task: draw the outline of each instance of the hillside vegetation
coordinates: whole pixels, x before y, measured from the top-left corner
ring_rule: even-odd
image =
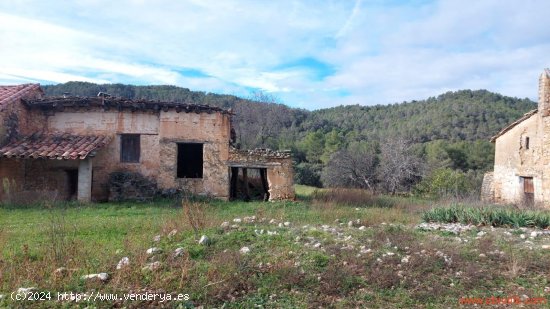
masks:
[[[200,92],[174,86],[138,86],[118,84],[100,85],[82,82],[71,82],[63,84],[43,86],[46,95],[61,95],[65,93],[81,96],[95,96],[99,92],[105,92],[115,96],[211,105],[231,109],[235,112],[234,122],[238,142],[242,148],[265,147],[277,149],[291,149],[295,155],[296,182],[311,185],[364,187],[394,192],[411,190],[424,179],[458,170],[474,182],[463,186],[464,192],[478,187],[481,173],[492,168],[494,148],[488,139],[505,126],[536,106],[532,100],[508,97],[484,90],[464,90],[445,93],[425,100],[386,105],[365,106],[353,105],[310,111],[288,107],[272,96],[260,93],[256,93],[245,99],[234,96]],[[353,155],[357,155],[356,159],[368,157],[357,162],[363,174],[370,174],[370,180],[345,181],[334,176],[344,174],[340,162],[354,160]],[[415,167],[407,171],[395,164],[404,160]],[[390,181],[381,175],[389,173],[407,174]],[[391,153],[405,153],[406,157],[392,158],[393,162],[388,162]],[[420,191],[429,186],[424,184]]]

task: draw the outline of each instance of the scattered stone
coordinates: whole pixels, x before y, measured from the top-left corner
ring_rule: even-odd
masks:
[[[546,250],[550,249],[550,245],[543,245],[542,244],[541,249],[545,249]]]
[[[229,227],[230,226],[229,222],[226,221],[224,222],[220,225],[220,227],[225,229]]]
[[[284,226],[283,223],[279,223],[278,226],[280,228],[282,228]]]
[[[477,233],[477,236],[480,237],[484,236],[486,233],[487,232],[481,231]]]
[[[288,222],[284,222],[284,226],[286,227],[290,226],[290,222],[286,221]]]
[[[153,239],[154,242],[160,242],[161,238],[161,235],[156,235]]]
[[[534,238],[538,236],[540,234],[536,231],[532,231],[530,234],[530,237]]]
[[[241,218],[236,218],[232,220],[234,221],[232,222],[237,223],[241,223],[242,222]]]
[[[243,247],[238,251],[242,254],[248,254],[250,251],[249,247],[245,247],[247,246]]]
[[[106,273],[99,273],[97,274],[90,274],[82,276],[81,279],[83,280],[98,279],[103,282],[107,281],[109,279],[109,275]]]
[[[428,231],[442,231],[449,232],[453,234],[460,234],[460,233],[468,231],[476,227],[472,225],[468,225],[457,223],[439,223],[429,222],[425,222],[416,226],[417,229]]]
[[[322,244],[318,242],[314,244],[313,247],[315,248],[319,248],[321,245]]]
[[[267,231],[267,235],[272,236],[273,235],[277,235],[278,234],[277,231]]]
[[[143,270],[141,271],[153,271],[157,270],[161,267],[161,263],[158,261],[154,261],[156,262],[149,263],[141,269]]]
[[[179,247],[175,249],[174,253],[174,257],[178,257],[183,255],[184,251],[184,248],[180,247]]]
[[[526,237],[526,235],[525,234],[521,234],[520,237],[521,239],[525,239]]]
[[[68,271],[69,270],[65,267],[58,267],[54,272],[54,276],[59,278],[64,277],[67,275]]]
[[[545,287],[544,290],[545,293],[550,293],[550,287]]]
[[[479,256],[480,258],[484,258],[487,256],[483,253],[480,253]]]
[[[129,258],[127,257],[123,257],[118,263],[116,267],[117,270],[119,270],[128,265],[129,265]]]
[[[149,255],[151,255],[162,252],[162,250],[161,249],[156,247],[152,247],[152,248],[147,249],[146,253]]]
[[[405,264],[410,262],[409,261],[410,256],[406,256],[401,259],[401,263]]]
[[[37,290],[35,287],[30,287],[26,288],[23,287],[19,288],[18,287],[17,293],[20,294],[27,294],[33,292]]]
[[[359,230],[364,230],[367,228],[365,226],[361,226],[360,225]]]
[[[178,231],[175,229],[173,229],[168,235],[169,239],[170,238],[174,237],[177,233]]]
[[[253,216],[249,217],[244,217],[244,219],[243,219],[245,223],[254,223],[256,220],[256,216]]]
[[[276,220],[275,219],[271,219],[269,222],[269,224],[276,224]]]
[[[349,221],[348,223],[348,227],[353,227],[354,226],[354,222],[353,221]]]
[[[199,241],[199,244],[204,245],[208,245],[210,244],[210,240],[206,235],[202,235]]]
[[[240,226],[235,224],[230,226],[232,227],[230,228],[234,229],[238,229],[239,227]]]

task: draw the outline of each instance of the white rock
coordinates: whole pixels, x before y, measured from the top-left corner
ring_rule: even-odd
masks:
[[[160,242],[161,238],[161,235],[156,235],[153,239],[154,242]]]
[[[19,288],[18,287],[17,293],[20,294],[27,294],[33,292],[37,290],[35,287],[30,287],[26,288],[23,287]]]
[[[409,261],[410,256],[406,256],[401,259],[401,263],[405,264],[410,262]]]
[[[184,248],[180,247],[179,247],[175,249],[174,253],[174,257],[178,257],[183,255],[184,251]]]
[[[234,221],[232,222],[237,223],[241,223],[242,222],[241,218],[236,218],[232,220]]]
[[[534,231],[530,233],[530,237],[533,237],[534,238],[538,236],[538,232]]]
[[[269,224],[276,224],[276,220],[275,219],[271,219],[269,222]]]
[[[284,222],[284,226],[288,227],[289,225],[290,227],[290,222],[286,221],[288,222]]]
[[[280,228],[284,227],[283,223],[279,223],[278,226]]]
[[[149,255],[155,254],[156,253],[160,253],[162,250],[156,247],[152,247],[152,248],[147,249],[146,253]]]
[[[314,244],[313,247],[315,248],[319,248],[321,245],[322,244],[318,242]]]
[[[229,227],[230,226],[229,222],[226,221],[224,222],[220,225],[221,228],[225,228],[224,229]]]
[[[55,275],[59,277],[64,276],[66,275],[68,271],[66,267],[61,267],[57,268],[54,272],[54,276]]]
[[[210,243],[210,239],[205,235],[202,235],[199,241],[199,244],[203,245],[207,245]]]
[[[243,221],[246,223],[252,223],[256,221],[256,216],[252,216],[250,217],[244,217]]]
[[[175,229],[173,229],[168,235],[169,239],[170,238],[174,237],[177,233],[178,231]]]
[[[96,274],[90,274],[82,276],[81,279],[85,280],[94,279],[98,279],[102,281],[106,281],[109,279],[109,275],[106,273],[100,273]]]
[[[267,235],[272,236],[273,235],[277,235],[278,234],[277,231],[267,231]]]
[[[250,251],[249,247],[245,247],[247,246],[243,247],[238,251],[242,254],[248,254]]]
[[[520,237],[521,239],[525,239],[526,237],[526,235],[525,234],[521,234]]]
[[[353,221],[349,221],[348,223],[348,227],[353,227],[354,223]]]
[[[127,257],[123,257],[118,263],[116,267],[117,270],[119,270],[128,265],[129,265],[129,258]]]
[[[486,256],[486,255],[482,253],[480,254],[479,255],[480,258],[485,258]]]
[[[361,226],[360,225],[359,230],[364,230],[367,228],[365,226]]]
[[[542,244],[541,249],[545,249],[546,250],[550,249],[550,245],[543,245]]]
[[[484,236],[486,233],[487,232],[481,231],[477,233],[477,236],[480,237]]]
[[[154,271],[160,268],[161,267],[161,263],[158,261],[154,261],[156,262],[149,263],[141,269],[143,270],[141,271]]]

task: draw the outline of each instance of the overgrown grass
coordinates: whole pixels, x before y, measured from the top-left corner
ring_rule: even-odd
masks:
[[[513,242],[489,238],[458,243],[454,238],[414,230],[429,202],[401,197],[369,197],[373,203],[350,204],[334,199],[308,199],[315,189],[299,188],[302,198],[296,202],[227,202],[212,200],[160,201],[148,203],[98,204],[93,205],[57,204],[51,209],[38,205],[21,209],[0,207],[0,294],[8,295],[20,287],[35,287],[40,291],[57,291],[117,293],[137,292],[188,293],[190,301],[165,304],[169,308],[184,308],[196,306],[234,308],[355,308],[456,307],[459,298],[468,295],[516,295],[518,286],[523,287],[522,294],[539,296],[547,284],[547,266],[550,261],[550,253],[518,249]],[[55,307],[99,307],[156,308],[163,304],[151,302],[89,302],[60,304],[56,302],[12,302],[5,296],[0,302],[0,307],[50,308]],[[106,282],[81,280],[82,275],[107,271],[111,278]],[[162,264],[157,271],[142,270],[145,265],[157,260]],[[116,266],[121,257],[129,257],[130,264],[119,271]],[[210,245],[200,245],[197,240],[203,235],[209,236]],[[157,246],[162,252],[148,256],[146,249]],[[379,199],[391,200],[391,207],[380,207]],[[174,256],[175,248],[184,248],[182,256]],[[245,255],[239,251],[245,245],[251,250]],[[54,272],[59,267],[66,267],[66,272],[61,274]],[[244,223],[244,218],[255,216],[254,222]],[[161,236],[158,242],[152,240],[156,234]],[[231,225],[222,227],[221,223],[226,221]],[[506,251],[505,255],[492,253]],[[240,217],[241,223],[233,222]]]
[[[466,207],[459,205],[455,205],[450,207],[436,207],[429,210],[423,214],[422,219],[427,222],[437,222],[458,223],[491,226],[498,227],[502,226],[509,227],[533,227],[545,229],[550,227],[550,212],[541,210],[524,210],[514,209],[507,207],[490,206],[478,207]]]

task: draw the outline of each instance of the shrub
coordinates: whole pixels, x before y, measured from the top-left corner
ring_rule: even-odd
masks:
[[[415,188],[415,192],[417,195],[426,196],[434,198],[451,197],[460,198],[468,195],[475,189],[474,185],[470,180],[467,174],[461,171],[447,168],[435,169],[427,178],[426,176]]]
[[[390,207],[394,206],[392,200],[385,198],[376,196],[369,191],[361,189],[351,189],[339,188],[337,189],[315,190],[312,195],[313,201],[317,202],[333,204],[366,207]]]

